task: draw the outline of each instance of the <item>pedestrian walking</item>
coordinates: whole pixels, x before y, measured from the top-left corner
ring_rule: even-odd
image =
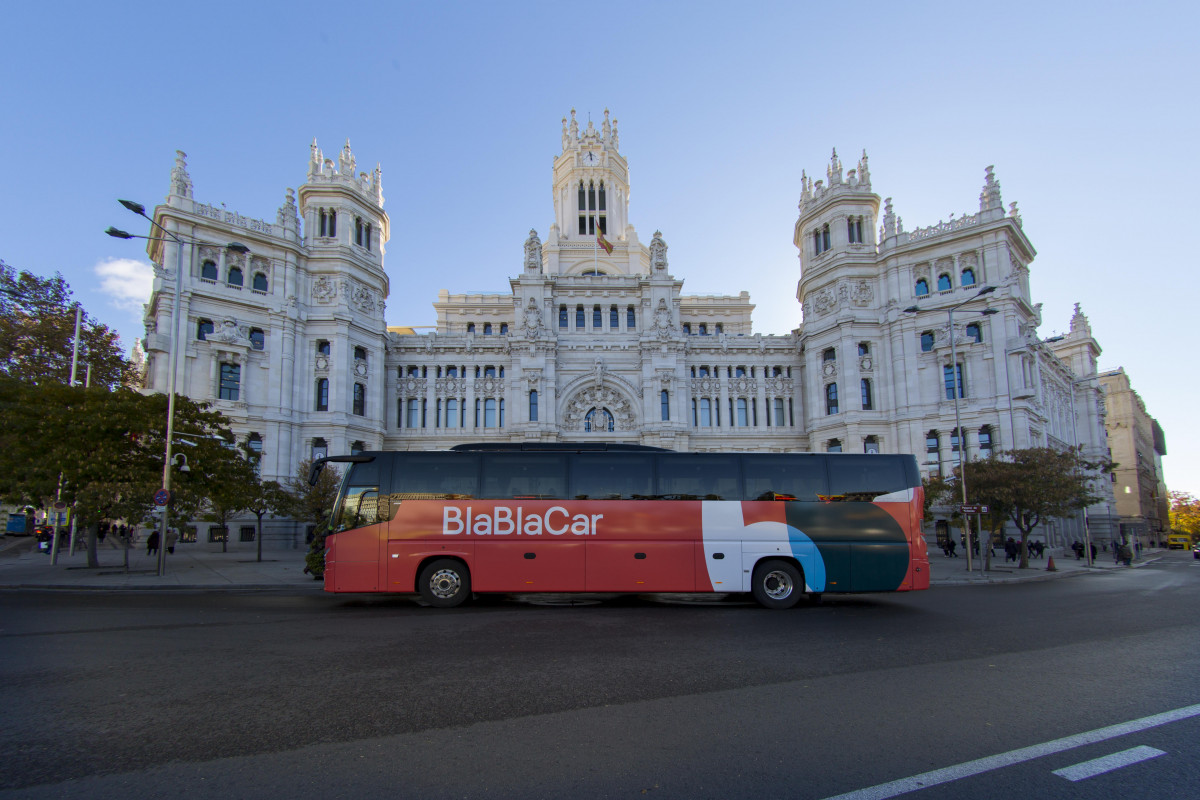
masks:
[[[170,529],[167,534],[166,541],[166,546],[168,554],[173,554],[175,545],[178,539],[178,535],[175,529]]]
[[[160,536],[158,531],[153,531],[147,540],[147,555],[153,555],[157,553],[159,548]]]
[[[948,557],[956,557],[956,542],[952,537],[948,537],[948,542],[947,546],[948,550]]]

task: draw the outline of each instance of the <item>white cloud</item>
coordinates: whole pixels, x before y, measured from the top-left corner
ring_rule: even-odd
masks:
[[[152,265],[131,259],[107,259],[95,265],[94,271],[101,279],[101,290],[110,297],[114,305],[125,310],[140,312],[143,304],[149,300],[154,277]]]

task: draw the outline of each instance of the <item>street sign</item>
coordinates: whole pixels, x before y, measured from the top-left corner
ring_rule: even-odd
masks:
[[[66,502],[60,501],[54,502],[54,510],[61,512],[66,510],[67,506]]]
[[[964,514],[985,514],[989,513],[989,507],[985,505],[962,505],[960,508],[960,512]]]
[[[153,499],[155,506],[164,507],[170,502],[171,495],[168,489],[160,489],[155,492]]]

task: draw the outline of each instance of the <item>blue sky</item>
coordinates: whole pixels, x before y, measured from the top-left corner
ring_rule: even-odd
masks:
[[[115,203],[119,196],[154,206],[165,197],[175,149],[185,150],[197,199],[272,222],[288,188],[303,183],[312,138],[332,158],[349,137],[360,169],[382,165],[392,235],[385,260],[393,285],[387,313],[389,324],[433,324],[436,291],[506,291],[530,227],[545,235],[552,219],[550,162],[560,149],[560,120],[572,109],[599,122],[606,107],[620,123],[621,147],[631,167],[631,219],[644,242],[659,228],[688,294],[751,292],[757,331],[783,334],[799,323],[796,252],[791,241],[802,170],[822,178],[833,147],[849,167],[867,149],[874,190],[893,201],[908,230],[976,211],[986,166],[994,164],[1006,204],[1016,200],[1038,255],[1030,270],[1035,301],[1044,303],[1042,337],[1067,331],[1074,302],[1081,303],[1103,348],[1102,369],[1124,368],[1167,436],[1166,478],[1171,487],[1200,493],[1199,436],[1188,412],[1198,383],[1189,365],[1196,339],[1183,324],[1195,311],[1195,213],[1198,55],[1191,38],[1200,12],[1184,3],[845,4],[612,2],[587,4],[470,2],[117,4],[22,4],[6,10],[6,46],[0,50],[0,139],[9,164],[0,175],[0,257],[17,269],[64,274],[90,313],[120,331],[127,346],[142,333],[141,308],[148,287],[145,250],[102,234],[110,224],[144,234],[146,226]]]

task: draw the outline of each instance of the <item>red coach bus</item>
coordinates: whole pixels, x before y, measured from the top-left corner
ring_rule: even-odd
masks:
[[[633,445],[465,445],[439,452],[367,452],[318,460],[313,475],[329,461],[346,465],[325,546],[325,591],[418,593],[433,607],[455,607],[475,593],[705,593],[748,592],[766,608],[792,608],[805,592],[816,602],[824,592],[920,591],[929,587],[929,560],[921,531],[923,490],[915,456],[882,454],[682,453]]]

